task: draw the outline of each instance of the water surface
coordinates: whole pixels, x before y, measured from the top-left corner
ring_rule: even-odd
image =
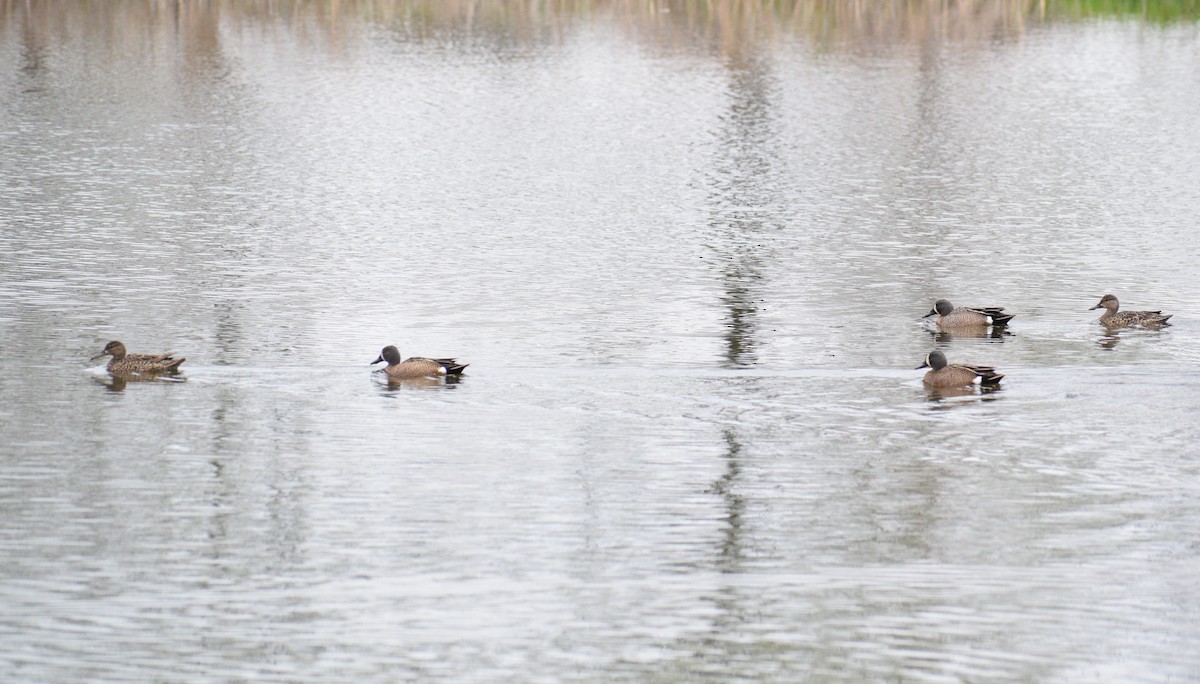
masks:
[[[782,681],[1190,681],[1200,677],[1200,451],[1199,160],[1194,123],[1200,107],[1200,40],[1190,18],[1040,14],[1003,1],[954,15],[916,3],[914,12],[763,11],[744,3],[535,10],[516,4],[29,3],[0,6],[0,616],[0,673],[6,681]],[[931,396],[913,368],[936,346],[954,360],[998,366],[1008,377],[999,392]],[[459,384],[388,386],[366,365],[389,343],[408,355],[457,356],[472,364]],[[939,296],[964,304],[1007,306],[1017,314],[1008,336],[936,336],[919,319]],[[182,382],[113,382],[91,358],[112,338],[137,351],[185,354]],[[1109,291],[1127,306],[1175,313],[1169,329],[1106,334],[1087,309]]]

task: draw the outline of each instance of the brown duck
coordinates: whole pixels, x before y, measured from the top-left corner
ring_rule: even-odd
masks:
[[[971,328],[1006,325],[1015,315],[1006,313],[1003,307],[954,307],[952,303],[945,299],[940,299],[935,302],[934,307],[924,318],[939,316],[935,321],[938,329]]]
[[[420,378],[454,376],[460,375],[469,364],[460,364],[453,358],[438,358],[412,357],[401,361],[401,355],[397,347],[389,345],[383,348],[378,358],[370,363],[372,365],[386,361],[388,365],[383,370],[389,378],[398,379],[416,379]]]
[[[120,341],[109,341],[101,353],[91,358],[92,361],[107,356],[112,356],[106,367],[107,371],[112,374],[133,374],[172,373],[177,371],[179,366],[184,362],[186,358],[176,356],[170,353],[158,355],[146,354],[128,354],[126,348]]]
[[[978,383],[985,385],[997,385],[1004,376],[996,372],[994,367],[959,364],[949,364],[944,354],[939,351],[932,351],[926,357],[924,363],[916,368],[932,368],[924,376],[923,382],[927,387],[944,388],[961,387]]]
[[[1171,315],[1163,315],[1161,311],[1129,311],[1119,312],[1119,301],[1113,294],[1106,294],[1101,299],[1099,303],[1088,310],[1094,310],[1100,308],[1107,309],[1099,318],[1100,323],[1110,328],[1133,326],[1154,326],[1166,324]]]

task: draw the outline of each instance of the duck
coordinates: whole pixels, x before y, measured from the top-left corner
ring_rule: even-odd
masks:
[[[1099,322],[1107,327],[1112,328],[1131,326],[1154,326],[1166,324],[1173,315],[1163,315],[1161,311],[1129,311],[1119,312],[1119,300],[1113,294],[1106,294],[1100,299],[1099,303],[1088,310],[1103,308],[1107,310],[1098,318]]]
[[[378,358],[371,362],[371,365],[386,361],[388,365],[382,370],[391,379],[413,379],[433,377],[459,376],[469,364],[459,364],[455,358],[438,358],[412,357],[401,361],[401,355],[397,347],[390,345],[383,348]]]
[[[949,364],[943,352],[934,350],[927,355],[923,363],[915,369],[930,368],[923,378],[923,382],[927,387],[942,388],[961,387],[978,383],[982,385],[997,385],[1004,376],[996,372],[995,367],[960,364]]]
[[[1005,313],[1003,307],[956,307],[949,301],[945,299],[940,299],[935,302],[933,309],[923,317],[926,318],[937,315],[936,324],[939,329],[967,328],[972,327],[1001,326],[1005,325],[1016,315]]]
[[[111,374],[131,374],[174,373],[186,359],[170,353],[162,354],[129,354],[122,342],[113,340],[107,343],[102,352],[89,360],[96,360],[106,356],[112,357],[107,364],[106,369]]]

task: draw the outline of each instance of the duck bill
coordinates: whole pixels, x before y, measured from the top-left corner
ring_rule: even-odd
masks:
[[[937,311],[938,310],[934,309],[928,313],[921,317],[926,318],[937,315]]]
[[[90,358],[89,360],[93,361],[96,360],[100,359],[107,355],[107,352],[101,352],[101,353],[97,355]]]
[[[380,356],[369,364],[369,365],[373,365],[384,361],[383,357],[380,354]]]
[[[913,369],[917,370],[931,367],[927,361]]]
[[[1098,304],[1088,309],[1089,311],[1098,309],[1102,308],[1102,304]]]

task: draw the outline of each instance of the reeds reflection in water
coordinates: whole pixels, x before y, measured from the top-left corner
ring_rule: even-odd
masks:
[[[289,30],[315,44],[337,49],[362,39],[366,27],[395,31],[411,41],[442,41],[467,37],[472,41],[512,43],[555,43],[580,24],[597,19],[610,20],[647,45],[665,49],[738,54],[774,40],[804,40],[822,50],[855,52],[940,41],[987,43],[1015,39],[1040,23],[1101,18],[1133,18],[1154,23],[1194,21],[1200,16],[1200,1],[1150,2],[1127,0],[1056,2],[1048,0],[912,0],[901,2],[836,1],[692,0],[637,1],[633,0],[351,0],[340,2],[305,1],[286,3],[258,0],[179,1],[146,0],[115,3],[96,0],[7,2],[0,2],[0,30],[18,30],[27,46],[43,45],[81,31],[106,33],[114,49],[141,46],[160,46],[179,39],[186,54],[213,48],[221,30]]]

